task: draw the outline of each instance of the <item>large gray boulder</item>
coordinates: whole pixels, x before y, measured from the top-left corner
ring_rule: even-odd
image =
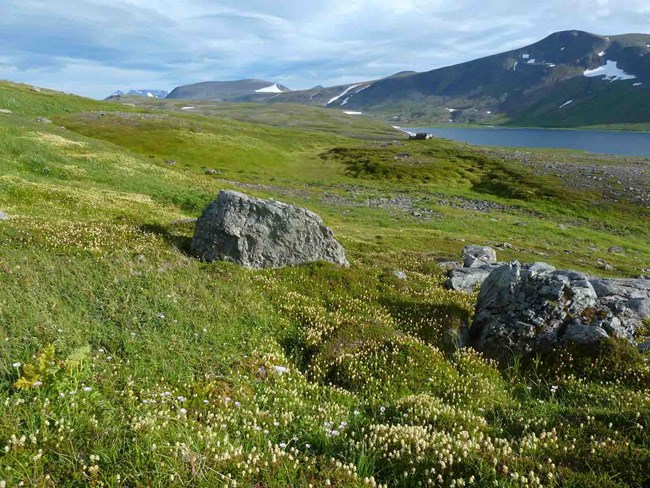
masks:
[[[343,247],[335,240],[332,231],[324,225],[319,216],[305,209],[271,200],[257,199],[235,191],[221,191],[216,199],[206,208],[196,224],[192,247],[192,253],[208,262],[219,260],[229,261],[251,268],[272,268],[295,265],[316,261],[327,261],[344,266],[349,266]]]
[[[515,354],[530,355],[570,343],[589,345],[611,337],[623,338],[635,344],[634,335],[644,319],[648,317],[648,304],[645,300],[650,299],[650,280],[594,280],[579,272],[558,270],[545,263],[522,265],[515,262],[503,265],[492,272],[483,283],[478,299],[474,321],[465,338],[468,345],[494,358],[505,359]]]

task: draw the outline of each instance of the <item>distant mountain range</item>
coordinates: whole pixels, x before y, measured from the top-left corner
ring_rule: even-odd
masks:
[[[591,125],[650,122],[650,35],[634,34],[615,36],[599,36],[580,31],[565,31],[553,34],[539,42],[523,48],[444,68],[422,73],[401,73],[387,78],[331,88],[287,93],[273,98],[270,102],[295,102],[374,114],[397,123],[502,123],[514,125],[567,127]]]
[[[280,94],[291,91],[286,87],[277,83],[262,80],[250,79],[245,80],[231,81],[221,81],[205,82],[182,86],[173,89],[166,98],[173,99],[191,99],[218,101],[253,101],[264,102]]]
[[[125,92],[118,90],[109,96],[106,100],[118,97],[127,95],[128,96],[139,96],[153,98],[157,98],[162,99],[167,97],[168,92],[164,90],[130,90]]]
[[[530,126],[569,127],[650,122],[650,35],[634,34],[603,36],[575,30],[555,33],[530,46],[456,65],[425,72],[403,72],[378,80],[371,80],[331,87],[318,86],[308,90],[292,91],[278,83],[260,80],[218,81],[179,86],[168,94],[166,98],[241,102],[294,103],[339,109],[352,114],[368,114],[399,124],[436,124],[479,123]],[[157,91],[136,91],[142,93],[156,95]]]

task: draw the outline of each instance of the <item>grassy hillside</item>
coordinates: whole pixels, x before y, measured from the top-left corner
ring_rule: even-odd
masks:
[[[635,276],[650,262],[649,209],[568,185],[563,177],[540,173],[492,152],[444,141],[385,143],[392,130],[362,117],[343,127],[323,111],[306,108],[280,122],[282,107],[271,113],[246,105],[224,107],[209,115],[122,106],[0,83],[0,119],[0,210],[11,217],[0,224],[0,486],[244,486],[248,487],[361,486],[647,486],[650,481],[650,371],[646,357],[616,342],[593,352],[569,351],[528,365],[515,359],[502,367],[454,345],[453,332],[472,316],[475,296],[445,290],[437,261],[456,257],[465,243],[511,243],[500,259],[539,260],[600,274]],[[193,227],[181,220],[197,216],[222,187],[302,205],[319,213],[346,247],[352,267],[344,270],[320,263],[280,270],[250,271],[226,263],[202,264],[187,254]],[[589,164],[630,164],[622,160],[589,160]],[[607,253],[613,245],[624,247],[625,253]],[[545,152],[549,160],[571,157]],[[408,280],[399,280],[393,272],[405,271]],[[288,127],[303,119],[305,128]]]
[[[369,118],[346,114],[341,110],[332,110],[287,103],[283,104],[237,103],[205,101],[194,100],[190,101],[164,100],[139,97],[121,97],[113,101],[126,106],[133,105],[147,109],[159,109],[181,113],[206,115],[262,124],[278,127],[298,128],[302,131],[317,132],[323,132],[357,138],[368,139],[385,139],[390,140],[404,137],[404,133],[395,130],[383,122],[373,120]]]

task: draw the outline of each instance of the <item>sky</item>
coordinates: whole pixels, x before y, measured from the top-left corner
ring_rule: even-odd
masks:
[[[317,85],[330,86],[375,79],[406,70],[425,71],[532,44],[558,30],[579,29],[599,34],[650,33],[650,0],[635,0],[263,0],[0,0],[0,78],[102,99],[118,89],[170,89],[179,85],[203,81],[257,78],[281,83],[292,89],[306,89]]]

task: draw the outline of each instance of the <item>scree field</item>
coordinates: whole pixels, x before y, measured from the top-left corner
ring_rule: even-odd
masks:
[[[472,318],[477,295],[446,290],[439,261],[457,259],[465,244],[501,245],[500,260],[541,261],[602,276],[637,276],[650,266],[650,204],[647,199],[648,161],[549,151],[487,150],[441,140],[411,141],[384,123],[331,110],[295,106],[200,103],[183,111],[184,102],[101,102],[0,82],[0,210],[10,218],[0,222],[0,487],[304,487],[419,486],[650,487],[650,370],[648,357],[622,342],[606,342],[594,351],[564,350],[533,361],[512,360],[500,366],[456,345],[455,332]],[[221,188],[300,205],[319,214],[344,246],[352,266],[347,270],[323,263],[257,272],[226,263],[204,264],[189,254],[193,222]]]

